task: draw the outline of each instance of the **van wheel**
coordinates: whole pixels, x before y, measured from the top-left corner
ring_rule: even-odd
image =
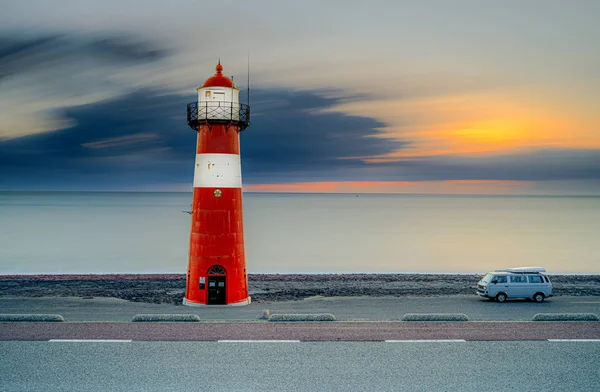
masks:
[[[508,296],[504,293],[498,293],[496,297],[496,301],[502,303],[506,301],[507,297]]]
[[[539,303],[543,302],[545,297],[543,293],[537,293],[533,296],[533,300],[538,303]]]

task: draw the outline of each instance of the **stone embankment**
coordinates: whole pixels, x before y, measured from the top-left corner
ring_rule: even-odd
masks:
[[[474,294],[476,284],[482,275],[416,274],[332,274],[310,275],[250,274],[249,279],[249,290],[253,302],[283,301],[296,300],[317,296],[330,297],[366,296],[379,297],[390,296],[394,297],[409,296],[436,296]],[[26,297],[71,296],[86,298],[95,297],[113,297],[137,302],[181,304],[185,291],[185,275],[14,275],[0,277],[0,296],[22,296]],[[600,275],[551,275],[555,295],[590,296],[600,296]]]

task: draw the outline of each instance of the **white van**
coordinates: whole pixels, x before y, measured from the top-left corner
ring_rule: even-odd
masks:
[[[546,270],[541,267],[520,267],[516,268],[509,268],[488,273],[477,283],[477,295],[501,302],[505,302],[509,298],[519,298],[532,299],[537,303],[543,302],[545,298],[552,296],[552,283],[546,274]]]

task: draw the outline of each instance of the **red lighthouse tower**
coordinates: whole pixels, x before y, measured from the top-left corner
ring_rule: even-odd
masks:
[[[216,74],[207,79],[202,86],[198,88],[198,101],[187,105],[187,119],[189,126],[198,132],[195,164],[189,257],[186,288],[186,293],[183,303],[190,306],[217,305],[245,305],[249,302],[243,230],[242,192],[239,133],[249,125],[250,111],[249,106],[239,103],[239,90],[231,80],[222,74],[223,66],[219,63],[216,67]]]

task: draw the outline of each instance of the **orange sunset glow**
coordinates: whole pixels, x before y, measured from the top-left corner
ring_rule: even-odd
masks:
[[[290,193],[425,193],[444,193],[448,194],[475,193],[491,193],[495,194],[510,193],[527,190],[533,184],[523,181],[481,180],[447,180],[443,181],[349,181],[327,182],[310,182],[287,184],[272,184],[244,185],[244,192],[267,192]]]
[[[463,96],[459,95],[432,99],[420,99],[397,101],[389,101],[355,102],[334,107],[331,111],[341,111],[358,115],[375,114],[387,124],[376,137],[402,140],[409,143],[408,147],[396,152],[374,157],[362,157],[369,162],[379,162],[397,159],[443,155],[470,155],[474,156],[500,154],[541,147],[576,148],[600,148],[600,132],[596,132],[600,120],[599,116],[580,112],[570,107],[558,108],[544,102],[543,98],[520,99],[517,94],[513,97],[503,97],[484,95]]]

